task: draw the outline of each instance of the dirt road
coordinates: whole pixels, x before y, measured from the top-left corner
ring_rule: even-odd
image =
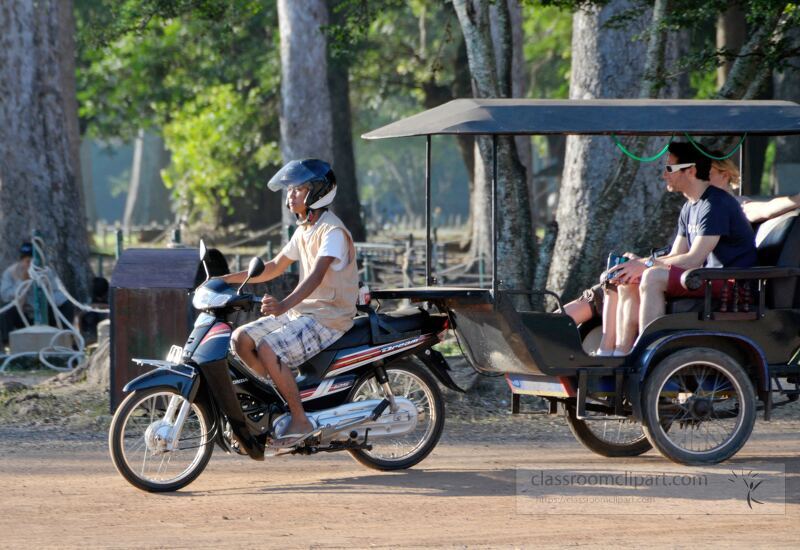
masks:
[[[764,515],[744,508],[738,516],[720,512],[713,496],[686,495],[675,500],[669,513],[615,516],[613,505],[588,505],[578,513],[561,514],[556,506],[546,513],[521,513],[517,473],[522,468],[541,471],[629,468],[656,470],[671,466],[653,451],[635,459],[603,459],[584,450],[555,422],[545,422],[543,430],[513,437],[491,437],[491,427],[454,427],[433,454],[417,468],[397,474],[368,471],[344,455],[273,459],[261,463],[217,453],[201,477],[183,491],[167,495],[146,494],[128,485],[112,468],[102,435],[26,432],[16,429],[0,429],[0,546],[9,548],[36,547],[281,547],[540,547],[606,545],[626,547],[697,546],[798,546],[800,509],[800,423],[759,424],[752,440],[730,465],[786,466],[786,505],[778,515]]]

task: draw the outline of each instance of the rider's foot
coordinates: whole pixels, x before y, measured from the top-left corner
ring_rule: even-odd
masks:
[[[304,438],[316,428],[304,415],[302,419],[292,420],[279,438],[274,441],[273,445],[277,447],[290,447],[304,439]]]

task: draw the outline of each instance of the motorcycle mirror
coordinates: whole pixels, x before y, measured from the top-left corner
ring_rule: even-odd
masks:
[[[200,261],[205,261],[208,250],[204,242],[201,238],[199,246],[199,251]]]
[[[250,279],[259,275],[264,271],[265,267],[264,263],[260,258],[256,256],[251,259],[248,266],[247,277],[237,290],[237,294],[241,294],[241,291],[245,284],[247,284]]]
[[[210,275],[208,267],[206,262],[206,258],[208,253],[208,250],[203,239],[200,240],[199,249],[200,259],[203,266],[206,274],[206,278],[204,282],[206,282],[210,279]]]
[[[255,277],[263,273],[265,266],[263,262],[260,258],[256,256],[251,259],[248,266],[248,277],[250,278]]]

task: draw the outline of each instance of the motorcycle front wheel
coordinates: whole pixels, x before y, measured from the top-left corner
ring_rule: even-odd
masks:
[[[425,369],[410,361],[404,361],[391,364],[385,368],[391,390],[395,397],[401,397],[409,400],[415,404],[417,409],[417,427],[411,432],[395,437],[383,437],[370,440],[371,450],[361,449],[348,451],[352,457],[361,464],[373,469],[386,471],[410,468],[424,459],[436,446],[443,430],[445,413],[443,397],[435,380]],[[349,398],[351,402],[384,398],[383,390],[374,377],[370,375],[360,379]]]
[[[136,488],[151,492],[167,492],[181,489],[197,478],[207,465],[213,452],[213,441],[209,432],[213,423],[205,407],[199,403],[191,403],[176,443],[172,443],[175,425],[180,409],[186,402],[179,393],[161,387],[132,392],[120,405],[113,418],[109,433],[109,447],[112,460],[119,473]]]

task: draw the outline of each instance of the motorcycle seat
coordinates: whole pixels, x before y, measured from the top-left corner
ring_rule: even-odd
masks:
[[[408,337],[404,333],[421,330],[425,324],[429,314],[418,308],[408,308],[384,314],[377,314],[382,337],[389,338],[396,332],[398,340]],[[370,321],[370,317],[366,314],[355,317],[353,327],[349,330],[336,342],[326,349],[335,350],[373,344]]]

